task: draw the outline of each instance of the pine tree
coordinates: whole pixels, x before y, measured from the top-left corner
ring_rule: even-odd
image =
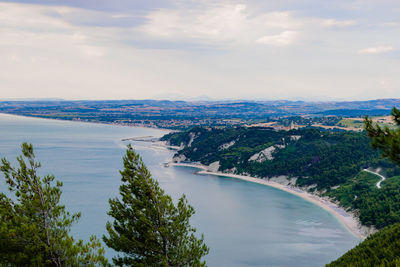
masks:
[[[396,223],[386,227],[368,238],[354,248],[344,254],[343,256],[327,265],[325,266],[400,266],[400,259],[399,255],[400,249],[400,224]],[[392,110],[392,116],[397,128],[391,129],[386,126],[383,128],[366,116],[364,122],[366,131],[371,140],[371,145],[375,148],[381,150],[383,156],[389,158],[400,166],[400,111],[394,107]],[[389,215],[393,218],[397,215],[393,211],[389,211]]]
[[[126,154],[123,159],[124,170],[120,172],[123,183],[120,187],[121,199],[109,199],[110,207],[109,215],[114,218],[113,223],[108,222],[106,226],[109,236],[103,236],[106,245],[123,254],[113,258],[114,263],[119,266],[205,266],[205,262],[200,259],[208,253],[209,249],[203,242],[203,236],[198,240],[194,234],[196,229],[190,226],[189,219],[194,213],[194,209],[188,204],[184,194],[175,206],[170,196],[166,194],[159,186],[158,182],[154,180],[140,157],[129,144]]]
[[[82,240],[76,242],[73,237],[69,235],[71,225],[79,219],[81,213],[70,214],[65,211],[65,206],[60,204],[61,191],[62,183],[58,181],[53,185],[55,177],[51,174],[40,178],[36,172],[41,165],[35,159],[32,145],[25,143],[22,146],[22,155],[17,158],[19,168],[13,168],[8,160],[2,158],[0,170],[4,173],[9,192],[6,196],[5,192],[0,193],[0,266],[107,266],[107,261],[104,256],[104,251],[98,239],[93,236],[89,242],[85,244]]]
[[[371,139],[371,143],[373,147],[381,150],[383,155],[384,156],[389,158],[395,162],[400,165],[400,111],[394,107],[391,114],[395,123],[397,127],[395,129],[391,129],[387,126],[382,128],[378,124],[374,124],[370,118],[366,117],[364,122],[366,131],[367,131],[368,135]]]

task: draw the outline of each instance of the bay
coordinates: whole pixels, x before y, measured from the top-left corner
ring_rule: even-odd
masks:
[[[173,157],[173,151],[154,147],[151,143],[133,142],[134,147],[140,154],[153,175],[168,194],[172,195],[175,200],[184,193],[196,211],[191,223],[198,229],[198,233],[204,233],[206,243],[210,248],[210,254],[205,258],[209,266],[321,266],[340,256],[359,242],[335,217],[321,208],[298,197],[274,188],[225,177],[219,177],[208,175],[194,175],[195,169],[182,167],[166,168],[162,165]],[[0,115],[0,157],[6,157],[13,162],[20,151],[19,147],[23,141],[33,143],[36,153],[37,159],[42,162],[41,174],[51,173],[64,183],[62,201],[70,212],[82,211],[82,218],[73,228],[73,234],[78,238],[86,240],[93,234],[101,237],[105,232],[105,224],[107,220],[108,199],[117,196],[120,183],[119,171],[122,167],[122,160],[127,143],[120,139],[137,136],[162,136],[166,131],[154,129],[95,124]],[[110,259],[116,252],[106,248],[106,254]],[[1,191],[5,191],[5,182],[1,178],[0,185]]]

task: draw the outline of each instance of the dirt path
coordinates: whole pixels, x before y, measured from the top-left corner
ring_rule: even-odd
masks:
[[[374,174],[380,177],[381,179],[378,183],[377,181],[376,187],[380,189],[381,188],[381,184],[386,178],[382,175],[377,172],[381,170],[380,169],[379,167],[376,171],[376,172],[371,171],[367,169],[364,169],[364,171]]]

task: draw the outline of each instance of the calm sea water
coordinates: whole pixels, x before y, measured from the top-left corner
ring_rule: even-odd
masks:
[[[194,174],[195,169],[179,167],[164,168],[162,163],[169,162],[174,152],[155,148],[148,143],[136,142],[133,145],[143,158],[148,167],[165,191],[176,199],[184,193],[196,211],[192,221],[200,233],[204,233],[206,242],[211,249],[206,259],[209,266],[323,266],[357,244],[360,241],[349,232],[328,212],[294,195],[269,187],[229,178]],[[127,142],[121,142],[122,138],[147,135],[162,136],[165,132],[159,130],[39,119],[0,115],[0,157],[6,157],[13,162],[20,151],[19,147],[23,141],[31,142],[34,146],[37,158],[42,162],[41,174],[52,173],[64,183],[62,200],[70,211],[82,211],[82,218],[73,228],[74,235],[78,238],[87,240],[92,233],[100,237],[105,233],[105,224],[107,220],[108,198],[117,196],[120,183],[119,171],[122,167],[122,160]],[[0,187],[4,192],[5,186],[1,175]],[[107,256],[112,258],[113,251],[107,248]]]

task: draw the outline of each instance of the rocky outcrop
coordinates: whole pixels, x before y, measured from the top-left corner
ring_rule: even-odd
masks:
[[[189,133],[190,139],[187,145],[188,147],[192,147],[191,146],[193,142],[196,137],[196,134],[192,132]]]
[[[220,146],[219,147],[218,149],[219,151],[227,149],[235,144],[236,140],[233,140],[233,141],[226,143],[225,143]]]
[[[186,156],[182,154],[180,155],[175,155],[172,160],[175,164],[176,163],[182,162],[186,160]]]
[[[276,146],[271,146],[251,156],[248,161],[250,162],[253,161],[259,162],[263,162],[267,160],[272,160],[274,159],[273,154],[277,148],[283,148],[286,146],[282,145],[274,145]]]
[[[297,178],[295,177],[289,178],[289,177],[285,175],[280,175],[282,176],[275,176],[267,179],[270,181],[272,181],[281,184],[285,186],[292,185],[290,186],[295,186],[296,184]]]
[[[295,141],[299,140],[302,136],[300,135],[291,135],[290,138],[290,140],[294,140]]]
[[[207,166],[207,171],[212,172],[218,172],[218,171],[220,167],[220,162],[218,161],[216,161]]]

